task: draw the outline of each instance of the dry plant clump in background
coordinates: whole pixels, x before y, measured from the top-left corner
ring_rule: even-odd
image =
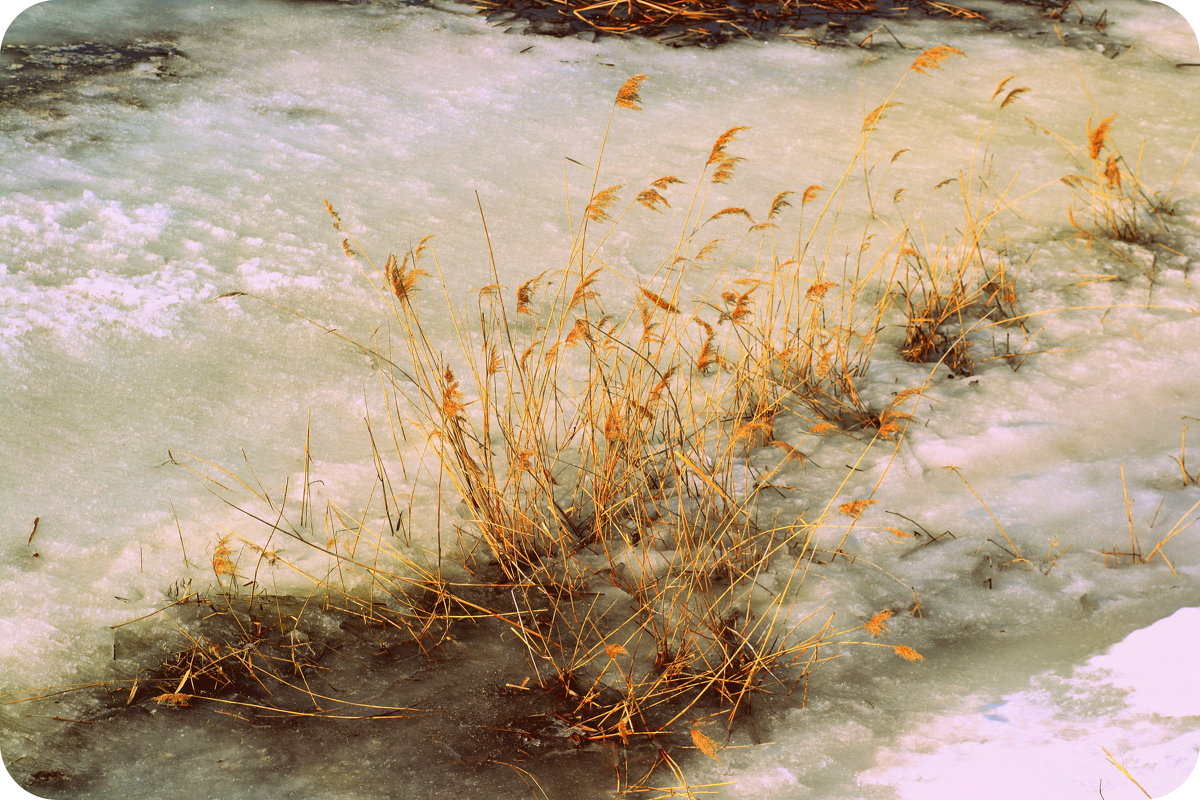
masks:
[[[1164,200],[1153,193],[1140,180],[1135,169],[1121,155],[1112,139],[1111,130],[1116,118],[1114,114],[1094,124],[1088,120],[1085,146],[1071,148],[1071,154],[1085,166],[1081,173],[1064,176],[1061,181],[1073,190],[1077,204],[1069,210],[1069,219],[1079,236],[1090,242],[1097,235],[1118,241],[1137,243],[1150,242],[1167,230],[1165,219],[1168,208]],[[1091,218],[1082,224],[1075,216],[1078,209]]]
[[[474,4],[492,23],[508,25],[521,20],[530,32],[560,36],[575,35],[624,35],[649,37],[675,46],[692,45],[712,46],[735,38],[761,39],[777,35],[812,43],[849,42],[867,47],[886,22],[909,16],[930,17],[976,24],[987,21],[987,14],[946,0],[755,0],[746,3],[727,0],[632,0],[620,3],[589,0],[475,0]],[[1089,22],[1082,10],[1065,17],[1064,12],[1076,5],[1068,0],[1020,0],[1039,21],[1045,18],[1083,23]],[[1098,19],[1092,25],[1103,28]]]
[[[1132,163],[1118,148],[1114,138],[1118,115],[1114,113],[1097,122],[1089,118],[1082,142],[1067,138],[1027,118],[1032,129],[1057,139],[1077,169],[1059,179],[1072,191],[1072,202],[1068,212],[1068,219],[1075,236],[1090,245],[1098,241],[1120,256],[1122,251],[1112,246],[1113,242],[1150,246],[1177,254],[1176,250],[1168,247],[1171,216],[1175,213],[1172,194],[1200,139],[1200,134],[1193,141],[1174,178],[1166,189],[1156,190],[1147,185],[1141,174],[1142,151]]]

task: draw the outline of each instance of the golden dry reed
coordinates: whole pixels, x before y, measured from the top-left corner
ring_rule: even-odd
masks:
[[[833,432],[864,436],[864,453],[878,442],[898,443],[921,386],[875,407],[858,388],[885,320],[895,309],[895,291],[878,291],[864,314],[862,296],[901,277],[911,237],[902,233],[847,281],[832,276],[814,249],[837,197],[850,190],[852,163],[829,192],[820,183],[774,195],[761,218],[739,205],[707,211],[708,187],[733,181],[742,158],[735,150],[745,126],[733,126],[716,137],[686,200],[674,196],[685,183],[676,176],[657,177],[636,193],[601,182],[610,115],[566,264],[505,289],[498,267],[469,317],[455,318],[456,356],[435,341],[425,319],[442,315],[422,286],[436,290],[443,271],[434,252],[388,256],[378,273],[382,296],[390,297],[402,346],[388,355],[390,386],[406,418],[423,430],[461,514],[456,543],[478,580],[507,588],[503,605],[488,612],[518,634],[537,680],[571,700],[573,722],[593,739],[631,739],[687,731],[698,749],[715,758],[717,744],[693,724],[699,713],[718,710],[729,722],[763,691],[791,691],[850,630],[882,635],[884,615],[840,630],[828,620],[793,619],[785,602],[815,561],[845,552],[821,545],[821,532],[837,527],[845,538],[877,500],[867,497],[836,506],[852,525],[832,525],[829,508],[818,517],[761,518],[763,493],[787,489],[774,479],[809,462],[791,436]],[[731,276],[715,301],[693,299],[692,268],[722,248],[723,238],[704,239],[705,228],[741,219],[747,236],[772,236],[786,213],[820,205],[816,220],[798,230],[791,253],[766,256],[764,266]],[[631,211],[655,212],[678,207],[684,216],[676,242],[649,275],[623,276],[603,255],[612,230]],[[636,75],[618,89],[612,108],[641,111],[648,76]],[[914,61],[912,72],[926,75],[959,50],[937,47]],[[896,92],[865,119],[858,159]],[[735,477],[748,466],[760,472],[752,484]],[[894,654],[916,661],[916,650],[895,644]],[[613,285],[632,288],[614,299]]]

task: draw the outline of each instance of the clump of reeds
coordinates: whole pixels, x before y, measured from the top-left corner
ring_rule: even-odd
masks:
[[[1096,123],[1089,118],[1083,143],[1079,144],[1039,126],[1041,130],[1057,138],[1064,145],[1078,169],[1060,180],[1072,190],[1074,200],[1068,211],[1069,222],[1079,237],[1090,243],[1099,237],[1114,241],[1142,244],[1154,242],[1168,230],[1169,202],[1148,187],[1140,177],[1138,168],[1124,157],[1113,140],[1112,131],[1117,115],[1113,114]]]
[[[970,262],[955,258],[941,245],[928,257],[915,248],[906,248],[902,251],[907,268],[915,278],[904,281],[905,336],[900,355],[906,360],[919,363],[942,363],[955,375],[970,375],[975,367],[970,354],[969,325],[966,318],[975,302],[975,292],[967,290],[967,268]],[[942,271],[949,268],[948,276]]]
[[[900,349],[901,357],[910,362],[943,364],[952,375],[973,375],[977,361],[972,354],[973,336],[986,328],[1016,324],[1024,329],[1023,315],[1019,313],[1016,285],[1003,257],[991,253],[988,247],[989,231],[999,215],[1011,205],[1005,189],[996,189],[990,174],[994,163],[990,151],[998,117],[1030,88],[1009,86],[1015,75],[1001,80],[990,98],[991,124],[981,129],[972,152],[970,169],[937,184],[935,192],[953,184],[957,185],[962,219],[953,236],[944,235],[933,243],[907,228],[899,253],[905,269],[896,291],[903,302],[905,335]]]
[[[730,723],[763,693],[795,690],[835,645],[886,647],[906,662],[924,659],[909,645],[880,642],[895,611],[885,609],[842,629],[830,617],[795,619],[788,603],[818,559],[852,558],[844,547],[875,500],[819,498],[817,518],[762,513],[767,494],[795,490],[776,480],[810,463],[801,438],[834,433],[866,440],[861,461],[875,442],[900,439],[925,386],[900,389],[885,403],[868,397],[868,372],[881,330],[902,314],[901,357],[968,375],[974,367],[970,336],[984,326],[1018,321],[1016,288],[1001,259],[985,255],[987,230],[1006,203],[960,173],[960,238],[924,239],[906,223],[872,251],[866,234],[840,274],[832,273],[835,209],[866,160],[867,144],[893,104],[900,83],[863,119],[858,146],[842,176],[797,192],[779,191],[758,215],[740,206],[709,209],[711,187],[735,180],[742,125],[719,134],[694,178],[688,202],[675,202],[685,182],[670,174],[636,187],[602,184],[606,127],[588,192],[572,225],[569,257],[560,267],[505,285],[492,253],[492,282],[474,292],[469,312],[450,290],[428,237],[406,252],[374,259],[350,236],[335,209],[326,203],[346,255],[366,263],[373,284],[392,312],[396,341],[360,347],[378,368],[386,400],[386,430],[369,421],[382,512],[312,511],[307,444],[299,499],[270,497],[259,485],[199,459],[180,461],[220,489],[239,483],[261,508],[243,510],[271,532],[265,545],[220,538],[210,560],[220,599],[184,598],[206,613],[205,624],[181,628],[184,643],[130,689],[130,702],[145,684],[155,702],[184,708],[198,698],[274,714],[401,716],[412,710],[343,703],[314,689],[322,653],[305,631],[305,615],[320,612],[357,620],[386,647],[384,632],[431,652],[460,620],[483,620],[515,636],[527,654],[532,680],[565,700],[573,729],[586,740],[628,742],[670,733],[686,736],[705,755],[716,759],[720,746],[699,724],[716,715]],[[650,275],[622,274],[605,259],[604,247],[623,218],[670,208],[683,211],[679,232]],[[404,464],[413,442],[426,442],[436,461],[437,551],[427,564],[409,555],[411,516],[422,467]],[[759,260],[739,271],[730,266],[708,296],[698,292],[690,277],[721,246],[711,227],[736,225],[743,238],[763,237]],[[298,607],[262,590],[266,568],[291,569],[319,589]],[[447,579],[452,546],[442,542],[442,511],[457,508],[456,545],[472,583]],[[329,558],[320,570],[286,559],[270,542],[278,532]],[[1144,556],[1130,520],[1130,551],[1105,553],[1145,563],[1194,520],[1181,520]],[[962,51],[942,46],[920,54],[909,71],[926,76]],[[611,110],[641,110],[644,74],[620,87]],[[1089,159],[1099,165],[1112,118],[1089,130]],[[774,249],[788,213],[800,215],[790,253]],[[458,346],[448,348],[433,327],[446,312]],[[1003,109],[1028,89],[1007,89],[1005,80],[992,98]],[[993,515],[1014,563],[1029,563]],[[837,543],[820,541],[829,528],[843,531]],[[1184,484],[1195,481],[1180,454]],[[661,762],[683,779],[665,750]],[[1061,553],[1054,544],[1046,572]],[[911,616],[921,615],[914,589]]]
[[[718,135],[684,202],[677,202],[684,181],[670,174],[631,188],[602,181],[606,127],[589,188],[573,221],[568,259],[560,266],[506,286],[491,252],[492,282],[476,291],[469,315],[447,291],[443,268],[427,238],[408,252],[374,260],[349,237],[342,243],[347,255],[363,260],[393,313],[397,347],[368,349],[383,375],[393,415],[426,439],[438,463],[439,489],[449,484],[462,521],[456,530],[467,570],[501,599],[472,601],[441,577],[442,540],[437,567],[409,581],[437,596],[436,615],[497,619],[521,640],[535,680],[570,701],[572,723],[592,740],[630,740],[687,730],[700,750],[712,749],[693,723],[700,709],[733,718],[763,691],[792,691],[834,643],[885,646],[911,662],[922,657],[908,646],[847,640],[853,630],[883,633],[884,615],[847,629],[788,617],[785,603],[819,553],[837,559],[872,499],[825,503],[819,519],[765,520],[760,508],[776,477],[807,459],[794,434],[865,433],[871,442],[900,438],[923,386],[898,391],[888,403],[871,403],[863,389],[879,334],[898,307],[904,318],[903,358],[968,374],[973,368],[969,336],[981,327],[1017,321],[1015,287],[1002,260],[985,255],[988,226],[1007,204],[1003,194],[985,201],[986,181],[958,175],[964,217],[956,239],[925,240],[904,224],[881,249],[863,246],[839,276],[829,274],[834,254],[819,249],[858,167],[865,166],[867,144],[894,104],[899,84],[863,121],[857,151],[830,191],[815,183],[800,193],[779,192],[758,215],[741,206],[708,209],[711,188],[735,180],[742,125]],[[625,216],[671,209],[684,213],[678,237],[649,275],[622,274],[605,259],[604,247]],[[690,269],[709,258],[722,240],[708,238],[711,226],[737,224],[767,244],[752,268],[724,273],[713,297],[696,297]],[[640,110],[646,76],[637,75],[617,91],[608,126],[619,110]],[[962,51],[942,46],[920,54],[909,72],[928,76]],[[800,215],[792,251],[781,255],[772,247],[789,208]],[[817,539],[833,513],[849,518],[841,542],[830,547]],[[450,353],[430,325],[448,310],[458,348]],[[1001,110],[1028,89],[1006,89],[1007,79],[992,98]],[[349,559],[373,579],[395,580],[395,571]],[[1090,138],[1099,152],[1107,132],[1097,129]],[[340,216],[328,205],[336,229],[345,234]],[[412,627],[418,640],[437,625]],[[1025,561],[1006,533],[1014,560]],[[776,567],[791,558],[781,582]]]
[[[918,242],[912,234],[900,251],[905,271],[895,290],[903,301],[904,339],[900,347],[901,358],[916,363],[934,363],[944,365],[952,375],[966,376],[974,373],[976,362],[971,353],[972,334],[993,325],[1024,324],[1017,310],[1016,288],[1001,257],[986,257],[985,240],[988,227],[1001,206],[997,205],[985,213],[976,213],[976,206],[964,195],[963,207],[967,212],[956,241],[950,242],[944,237],[936,243]]]
[[[200,697],[226,702],[230,691],[280,688],[326,714],[334,702],[312,688],[320,660],[301,624],[305,612],[269,613],[275,598],[262,589],[267,568],[292,570],[317,586],[312,604],[432,652],[459,620],[480,620],[515,635],[528,658],[531,681],[558,694],[574,729],[588,740],[632,741],[667,734],[683,735],[710,757],[720,748],[697,721],[719,715],[730,724],[762,694],[792,692],[835,645],[888,647],[899,659],[922,660],[912,647],[882,641],[891,610],[841,629],[828,618],[796,618],[789,604],[812,567],[841,557],[875,499],[817,498],[817,518],[783,514],[765,498],[798,490],[781,480],[807,469],[810,437],[834,433],[863,441],[862,461],[876,442],[899,441],[926,386],[896,389],[885,402],[870,394],[869,367],[881,331],[902,315],[904,359],[971,371],[970,335],[982,326],[1012,321],[1016,290],[1002,260],[985,255],[987,230],[1005,204],[1003,194],[985,203],[983,185],[959,174],[963,218],[957,237],[928,240],[906,222],[872,250],[865,232],[848,258],[834,251],[838,206],[857,185],[853,175],[867,175],[867,146],[910,74],[928,76],[962,51],[943,46],[922,53],[883,101],[864,117],[854,154],[842,175],[796,192],[780,191],[760,208],[710,207],[712,188],[736,181],[744,126],[721,132],[689,182],[668,174],[631,188],[602,181],[605,144],[617,113],[641,110],[646,75],[629,78],[615,96],[586,193],[572,222],[569,255],[559,267],[506,284],[491,252],[492,280],[472,294],[468,312],[459,291],[453,298],[429,237],[407,251],[373,259],[326,204],[347,256],[360,261],[392,315],[392,341],[359,346],[377,366],[387,408],[382,421],[369,420],[381,510],[313,512],[307,444],[299,498],[269,496],[258,483],[197,459],[177,459],[221,490],[239,483],[259,508],[242,508],[271,531],[266,544],[220,539],[210,564],[226,600],[209,608],[220,627],[194,628],[151,678],[157,702],[183,706]],[[621,273],[604,249],[624,217],[667,211],[679,216],[679,230],[648,274]],[[422,562],[410,553],[415,495],[430,481],[436,492],[436,551]],[[716,230],[761,245],[752,264],[731,263],[715,280],[698,270],[723,244]],[[285,558],[270,542],[279,533],[326,557],[320,568]],[[262,698],[237,701],[253,708],[300,710]],[[442,512],[455,509],[460,520],[443,542]],[[417,442],[434,463],[405,463]],[[1001,109],[1019,96],[1014,88],[997,101]],[[821,541],[829,530],[841,531],[840,542]]]
[[[829,621],[807,633],[782,610],[790,584],[778,588],[770,568],[781,555],[816,554],[818,521],[763,522],[758,509],[776,474],[807,457],[781,435],[781,425],[809,416],[814,432],[868,430],[871,442],[898,436],[908,415],[899,406],[920,391],[905,392],[881,409],[870,406],[858,389],[890,300],[882,287],[897,274],[897,253],[876,254],[848,281],[831,280],[818,259],[812,273],[815,233],[833,202],[816,183],[799,195],[781,191],[758,218],[742,207],[705,208],[711,186],[731,182],[741,159],[734,148],[745,127],[734,126],[717,137],[685,203],[672,202],[683,181],[674,176],[656,177],[639,190],[601,182],[605,133],[565,266],[506,287],[493,260],[493,282],[477,291],[470,316],[456,315],[435,251],[425,243],[377,263],[348,241],[345,250],[366,260],[393,312],[402,345],[384,361],[392,390],[427,437],[459,502],[461,547],[476,578],[504,588],[504,606],[488,610],[517,631],[537,680],[573,699],[576,724],[596,739],[650,736],[681,728],[699,706],[714,705],[732,718],[771,683],[788,692],[819,660],[819,651],[863,626],[838,631]],[[746,235],[774,233],[789,206],[823,205],[810,229],[798,231],[793,256],[730,278],[717,299],[688,299],[689,266],[704,261],[720,240],[705,240],[708,226],[742,219]],[[626,215],[677,206],[686,210],[677,242],[650,276],[617,275],[602,253],[613,229]],[[459,347],[449,355],[427,325],[439,279]],[[641,74],[620,87],[612,109],[641,109]],[[958,50],[936,47],[914,62],[914,71],[925,74]],[[880,298],[861,313],[862,298],[873,283]],[[879,117],[863,128],[862,154]],[[898,655],[915,661],[915,651],[896,645]]]

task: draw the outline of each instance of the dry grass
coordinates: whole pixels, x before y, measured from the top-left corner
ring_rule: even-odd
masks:
[[[991,230],[1000,216],[1015,206],[1008,187],[996,181],[992,173],[995,161],[992,148],[999,119],[1030,87],[1010,87],[1014,75],[1001,80],[988,102],[989,120],[976,137],[968,168],[936,185],[935,192],[956,186],[962,218],[952,234],[930,241],[922,229],[904,231],[907,239],[899,250],[905,271],[896,291],[904,302],[905,336],[900,355],[910,362],[943,364],[953,376],[973,375],[977,361],[972,351],[981,332],[1000,326],[1016,326],[1028,338],[1024,316],[1020,313],[1016,286],[1004,258],[991,252]],[[949,48],[924,65],[924,70],[937,67],[949,56],[962,54]],[[1006,358],[1015,370],[1017,355],[1010,346],[1003,353],[995,352],[994,358]],[[1011,332],[1006,332],[1006,341],[1011,341]]]
[[[1125,512],[1128,529],[1128,542],[1123,549],[1116,546],[1102,552],[1106,566],[1119,566],[1123,561],[1132,564],[1147,564],[1157,555],[1173,573],[1177,571],[1164,550],[1165,545],[1200,520],[1200,516],[1192,516],[1200,507],[1200,500],[1193,504],[1177,518],[1165,534],[1161,535],[1149,552],[1143,553],[1133,513],[1133,502],[1130,497],[1124,466],[1120,470]],[[1154,529],[1158,514],[1157,510],[1147,525],[1150,530]]]
[[[899,255],[892,246],[864,260],[842,281],[828,276],[820,258],[808,276],[801,265],[813,262],[817,232],[839,193],[848,191],[851,165],[830,193],[811,185],[798,198],[802,218],[790,259],[766,251],[758,266],[718,288],[719,300],[695,299],[688,270],[712,252],[707,226],[742,219],[747,235],[771,242],[793,193],[777,194],[760,220],[743,207],[706,208],[710,187],[735,180],[739,125],[717,137],[684,202],[674,175],[652,180],[639,192],[601,183],[607,128],[565,266],[506,289],[493,259],[493,283],[479,291],[469,315],[444,291],[443,309],[429,296],[447,283],[435,251],[422,245],[379,266],[351,241],[345,248],[363,259],[391,310],[401,345],[387,354],[389,392],[404,419],[427,439],[462,511],[458,545],[476,579],[502,588],[503,604],[487,611],[510,619],[541,685],[555,686],[574,703],[573,719],[594,740],[639,738],[689,730],[700,710],[732,720],[761,692],[791,692],[823,658],[820,652],[863,625],[839,631],[830,620],[790,619],[775,583],[770,567],[788,553],[818,554],[821,520],[763,521],[759,509],[763,492],[780,490],[773,480],[806,456],[779,433],[785,426],[869,433],[863,446],[900,437],[909,414],[899,406],[920,396],[917,388],[878,410],[870,407],[857,386],[892,303],[883,287],[898,274]],[[686,208],[676,243],[649,276],[621,275],[605,261],[604,246],[626,215],[675,206]],[[612,110],[641,110],[641,74],[618,89]],[[459,348],[451,356],[426,324],[449,313]],[[923,73],[957,51],[941,48],[919,56],[913,72]],[[863,125],[860,159],[881,115]],[[901,658],[920,659],[910,647],[888,645]],[[879,298],[862,314],[863,296],[872,290]],[[873,501],[853,505],[853,523]]]
[[[1134,777],[1122,763],[1105,748],[1101,748],[1105,755],[1107,761],[1148,798],[1153,797]]]
[[[1079,238],[1090,244],[1098,240],[1145,244],[1160,242],[1168,231],[1172,207],[1169,197],[1170,189],[1158,192],[1147,186],[1140,174],[1140,157],[1132,163],[1119,150],[1113,136],[1117,115],[1113,114],[1097,122],[1088,120],[1082,143],[1073,141],[1031,121],[1034,128],[1055,138],[1061,143],[1076,167],[1075,171],[1062,177],[1061,181],[1073,191],[1073,202],[1068,211],[1069,222]],[[1188,162],[1186,158],[1180,168],[1180,174]]]
[[[1200,470],[1193,472],[1190,471],[1187,463],[1186,444],[1186,435],[1189,427],[1185,425],[1181,426],[1180,442],[1180,453],[1178,457],[1171,457],[1178,465],[1182,481],[1183,488],[1191,486],[1200,486]],[[36,529],[36,519],[35,521],[35,531]]]
[[[975,22],[986,19],[983,14],[943,0],[915,0],[909,3],[898,0],[769,0],[747,4],[716,0],[513,0],[476,0],[474,6],[491,18],[506,21],[514,16],[530,21],[536,31],[561,35],[584,31],[606,34],[646,36],[675,44],[713,44],[732,38],[763,37],[772,33],[801,31],[831,22],[838,26],[856,27],[874,19],[892,19],[910,14],[916,14]],[[1041,4],[1039,0],[1025,0],[1031,5]]]
[[[274,596],[237,596],[226,593],[207,598],[192,595],[180,602],[176,611],[176,634],[182,643],[157,666],[133,680],[124,704],[129,705],[141,694],[161,706],[188,707],[194,702],[209,704],[219,712],[243,720],[300,716],[339,719],[403,719],[421,710],[352,701],[353,692],[333,692],[320,674],[327,669],[321,659],[327,646],[307,634],[308,617],[333,610],[328,598],[313,601],[311,610],[303,600]],[[372,622],[377,629],[389,611],[339,608],[346,616]],[[178,611],[191,605],[194,612],[189,620]]]
[[[721,133],[688,182],[666,175],[632,188],[602,180],[608,134],[619,113],[641,111],[648,76],[634,75],[616,92],[586,193],[575,207],[568,258],[559,266],[507,285],[490,249],[491,281],[470,298],[451,294],[445,271],[427,237],[404,253],[374,258],[355,240],[332,205],[325,203],[347,256],[359,261],[390,316],[391,338],[365,345],[324,327],[371,357],[386,413],[368,421],[376,478],[370,499],[357,511],[333,504],[314,514],[307,442],[300,488],[272,496],[257,480],[192,456],[171,456],[224,497],[235,489],[249,499],[236,507],[270,533],[262,544],[224,534],[210,556],[220,600],[184,597],[174,605],[204,606],[209,625],[183,629],[184,641],[154,672],[131,683],[129,702],[144,688],[157,703],[185,708],[199,698],[232,706],[231,714],[274,713],[355,718],[400,717],[415,711],[335,699],[314,686],[322,666],[300,623],[314,609],[356,620],[367,634],[433,651],[458,624],[485,621],[525,650],[530,674],[512,690],[538,685],[566,703],[563,716],[583,740],[625,745],[667,735],[718,761],[722,744],[702,725],[717,719],[729,727],[762,695],[807,691],[810,672],[845,647],[886,647],[895,658],[919,663],[925,656],[906,644],[884,642],[892,609],[839,628],[834,614],[797,616],[790,604],[812,568],[840,557],[884,573],[913,595],[910,616],[920,617],[921,600],[903,581],[848,552],[847,544],[875,510],[874,489],[854,495],[850,482],[875,447],[897,449],[929,383],[895,390],[882,401],[865,379],[883,330],[901,328],[900,357],[967,375],[984,362],[973,358],[971,337],[988,328],[1024,322],[1005,262],[988,254],[989,230],[1011,200],[976,173],[988,162],[986,132],[958,182],[961,217],[954,233],[932,237],[906,217],[873,245],[874,231],[862,231],[857,250],[835,251],[839,209],[857,191],[873,213],[867,147],[907,80],[934,80],[962,51],[942,47],[923,52],[862,122],[856,150],[840,175],[764,202],[759,215],[739,206],[709,208],[712,187],[736,181],[742,125]],[[833,493],[812,503],[817,512],[787,516],[763,499],[789,493],[811,463],[804,450],[825,434],[857,442],[859,455]],[[614,268],[604,249],[625,218],[673,209],[679,225],[651,270],[637,274]],[[625,796],[694,796],[715,787],[689,785],[672,756],[664,751],[643,777],[617,773]],[[1102,207],[1115,187],[1132,185],[1108,151],[1111,118],[1089,129],[1085,160],[1101,172],[1079,182]],[[313,586],[312,598],[290,609],[268,587],[275,570],[291,572]],[[754,245],[754,263],[703,273],[727,237]],[[424,554],[413,542],[413,510],[425,490],[437,547]],[[1130,513],[1130,552],[1140,563],[1153,559],[1184,527],[1195,506],[1143,557]],[[1030,563],[969,482],[955,470],[998,527],[1014,563]],[[1005,79],[991,98],[994,115],[1018,101],[1026,87],[1009,88]],[[300,543],[310,558],[283,556],[281,542]],[[666,768],[677,783],[652,787],[655,771]],[[1178,465],[1189,482],[1184,440]],[[1100,205],[1097,225],[1112,225]]]
[[[906,80],[928,80],[962,51],[936,47],[920,55],[888,95],[864,118],[855,155],[836,179],[772,197],[759,217],[744,207],[707,208],[712,187],[736,180],[742,125],[718,135],[694,178],[657,177],[639,189],[603,182],[605,147],[618,112],[642,110],[647,75],[634,75],[617,91],[563,265],[506,286],[491,252],[492,278],[464,312],[427,237],[407,252],[374,259],[355,241],[332,206],[326,204],[347,255],[359,260],[391,313],[394,338],[386,347],[358,345],[379,367],[393,446],[388,454],[373,430],[377,471],[391,536],[413,499],[397,489],[387,470],[420,440],[433,459],[438,511],[436,560],[420,565],[398,547],[365,561],[329,533],[323,547],[301,500],[300,525],[285,525],[288,504],[254,493],[266,507],[259,518],[331,557],[330,573],[309,576],[324,592],[333,587],[356,614],[403,630],[413,641],[435,645],[456,619],[488,619],[515,635],[528,657],[532,681],[568,702],[567,719],[587,740],[626,743],[670,734],[686,735],[704,755],[719,759],[719,744],[696,723],[715,716],[729,725],[761,695],[794,692],[835,646],[888,647],[897,658],[919,663],[924,656],[907,645],[851,638],[856,630],[883,637],[891,610],[839,629],[832,616],[794,618],[787,604],[813,565],[852,555],[844,547],[876,499],[828,497],[815,517],[764,517],[763,496],[792,491],[781,479],[808,467],[803,439],[830,433],[860,438],[860,464],[879,442],[896,448],[927,385],[896,391],[886,403],[872,404],[862,385],[880,334],[898,315],[902,320],[901,358],[971,373],[970,335],[986,328],[1023,322],[1004,261],[986,255],[989,228],[1011,202],[975,171],[991,161],[983,133],[968,169],[957,176],[962,217],[953,240],[903,223],[873,250],[866,231],[856,257],[832,274],[837,208],[855,190],[870,204],[866,148]],[[609,264],[604,247],[627,216],[675,209],[680,228],[649,273],[627,275]],[[695,281],[698,270],[723,243],[710,235],[717,225],[758,246],[752,266]],[[164,702],[217,668],[199,643],[173,664],[183,677]],[[242,574],[226,538],[213,553],[213,572],[231,591]],[[484,596],[443,577],[454,551]],[[1018,100],[1027,87],[1008,88],[1005,79],[991,99],[995,115]],[[1015,562],[1029,563],[979,495]],[[355,515],[339,512],[342,529],[364,530],[367,510]],[[460,522],[444,532],[442,508],[457,508]],[[1108,131],[1099,125],[1090,139],[1102,151]],[[644,781],[627,780],[626,792],[650,791]],[[447,351],[443,319],[457,347]],[[828,531],[840,532],[840,542],[821,541]]]

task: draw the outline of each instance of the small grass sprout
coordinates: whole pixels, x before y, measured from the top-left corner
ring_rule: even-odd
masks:
[[[1180,455],[1171,457],[1178,465],[1182,479],[1182,483],[1185,488],[1191,486],[1200,486],[1200,468],[1195,472],[1190,472],[1186,460],[1186,435],[1189,427],[1185,425],[1181,427],[1180,442]]]

